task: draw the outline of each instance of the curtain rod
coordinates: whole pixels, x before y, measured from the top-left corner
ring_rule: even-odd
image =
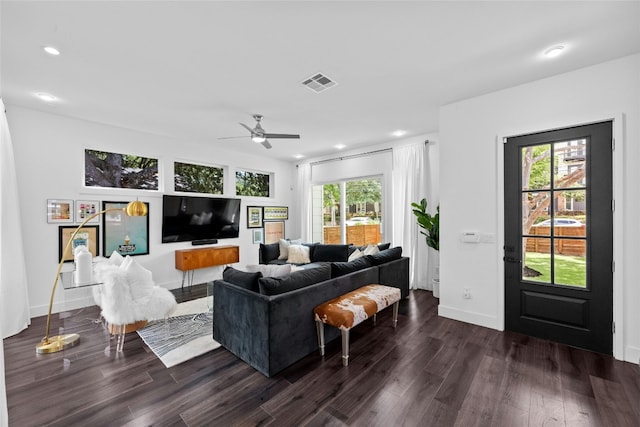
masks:
[[[321,164],[335,161],[362,157],[385,152],[392,151],[392,148],[388,148],[384,149],[376,150],[368,152],[356,154],[343,156],[312,162],[309,164],[312,166]],[[430,140],[424,140],[425,145],[429,144]],[[298,167],[298,165],[295,166]]]

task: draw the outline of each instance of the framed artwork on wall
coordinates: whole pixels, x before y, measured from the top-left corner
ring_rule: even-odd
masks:
[[[73,200],[57,199],[47,199],[47,223],[74,223],[73,208],[74,205]]]
[[[148,214],[145,216],[129,216],[122,210],[107,212],[103,214],[103,256],[110,257],[114,250],[123,256],[130,255],[143,255],[149,253],[149,204],[145,202]],[[117,208],[121,209],[127,206],[128,202],[121,202],[103,201],[102,210]]]
[[[99,235],[99,226],[95,225],[84,225],[75,236],[72,245],[69,250],[65,255],[64,261],[67,262],[74,260],[73,252],[76,247],[82,245],[86,246],[94,258],[99,255],[100,240]],[[59,226],[59,241],[58,262],[62,257],[64,248],[66,247],[74,231],[78,227],[74,226]]]
[[[257,244],[264,243],[264,230],[261,228],[257,229],[252,230],[253,244]]]
[[[272,221],[266,222],[265,220],[264,225],[264,236],[265,244],[275,243],[284,238],[285,234],[285,221]]]
[[[100,202],[96,200],[75,200],[75,222],[82,223],[85,219],[94,214],[100,211]],[[87,222],[87,224],[99,224],[100,217],[98,216]]]
[[[263,208],[259,206],[247,206],[247,228],[263,228]]]
[[[266,206],[263,208],[264,212],[264,220],[288,220],[288,207],[278,206],[279,207]]]

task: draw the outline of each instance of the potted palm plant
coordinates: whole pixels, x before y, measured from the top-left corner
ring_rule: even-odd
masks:
[[[433,288],[433,293],[434,297],[439,297],[439,205],[436,209],[436,213],[433,215],[427,212],[427,201],[425,197],[418,203],[410,203],[413,209],[413,213],[417,218],[418,225],[423,229],[420,233],[424,235],[426,239],[427,246],[435,250],[434,257],[436,261],[435,274],[432,282]]]

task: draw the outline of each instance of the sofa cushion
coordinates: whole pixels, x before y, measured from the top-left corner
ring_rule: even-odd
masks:
[[[279,242],[269,244],[260,244],[259,252],[260,256],[260,263],[266,264],[273,260],[277,260],[280,254],[279,249]]]
[[[260,293],[267,295],[275,295],[306,287],[313,284],[331,279],[331,269],[329,264],[324,264],[314,268],[292,272],[289,276],[276,278],[260,278],[258,282]]]
[[[396,247],[388,249],[372,255],[367,255],[367,258],[371,261],[373,265],[379,265],[401,258],[402,254],[402,247]]]
[[[331,263],[331,277],[333,278],[345,275],[366,268],[373,266],[372,262],[367,256],[363,256],[352,261],[346,262],[335,262]]]
[[[327,244],[319,244],[315,246],[311,260],[313,262],[343,262],[347,261],[349,255],[348,251],[349,245]]]
[[[232,267],[227,267],[223,272],[223,280],[241,287],[255,292],[259,292],[259,287],[258,282],[262,277],[262,272],[245,272],[237,270]]]
[[[292,266],[289,264],[284,264],[280,265],[276,264],[261,264],[257,265],[246,265],[246,272],[258,272],[262,273],[262,277],[280,277],[288,275],[292,272]]]
[[[316,243],[302,243],[302,245],[309,247],[309,255],[310,259],[313,259],[315,247],[321,243],[318,242],[314,242]]]
[[[300,245],[293,245],[293,244],[289,246],[289,254],[287,262],[291,264],[305,264],[311,262],[310,257],[310,249],[308,246]]]
[[[352,261],[362,257],[365,255],[363,252],[356,248],[352,253],[350,250],[348,261]]]
[[[364,255],[372,255],[376,254],[380,252],[379,248],[375,245],[370,244],[362,251]]]
[[[351,244],[350,243],[349,250],[349,255],[350,255],[357,249],[361,251],[364,251],[368,246],[369,245],[359,246]],[[390,248],[390,243],[382,243],[377,245],[378,249],[381,251],[385,250]]]

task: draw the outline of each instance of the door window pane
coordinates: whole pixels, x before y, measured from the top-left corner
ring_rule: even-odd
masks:
[[[586,288],[586,239],[555,239],[554,270],[554,283],[569,286]]]
[[[552,283],[551,278],[551,238],[536,238],[531,237],[524,238],[525,256],[526,263],[524,263],[522,274],[522,280],[527,281],[532,281],[544,283]]]
[[[523,234],[538,235],[550,235],[550,227],[548,222],[549,214],[549,203],[551,196],[551,192],[547,191],[541,191],[539,192],[523,192],[523,199],[522,213],[523,219]]]
[[[587,150],[587,139],[554,143],[554,187],[559,189],[584,187],[586,184],[585,173],[586,175],[585,165]]]
[[[551,154],[551,144],[535,145],[521,148],[522,158],[522,190],[531,190],[546,189],[550,188]]]

